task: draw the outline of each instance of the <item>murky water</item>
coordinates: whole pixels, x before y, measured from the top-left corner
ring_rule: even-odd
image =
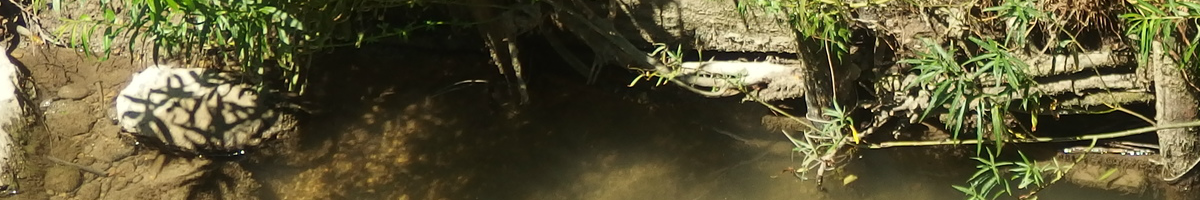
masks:
[[[482,54],[426,53],[391,49],[371,49],[336,53],[320,63],[320,82],[312,88],[325,112],[307,118],[300,134],[254,156],[247,164],[264,186],[264,197],[281,199],[657,199],[964,199],[950,184],[963,184],[972,170],[970,161],[937,159],[905,160],[895,157],[900,150],[862,151],[862,158],[829,177],[823,190],[811,180],[800,180],[783,171],[793,165],[784,136],[761,127],[761,117],[771,113],[757,103],[740,103],[737,98],[709,99],[683,93],[668,87],[654,88],[647,81],[634,88],[624,87],[628,79],[614,78],[592,85],[585,85],[582,77],[540,69],[528,74],[532,103],[522,107],[497,106],[483,86],[469,87],[433,97],[438,90],[461,80],[489,78],[495,73]],[[1044,190],[1040,199],[1148,199],[1152,197],[1077,188],[1066,183]],[[714,130],[732,132],[747,140],[737,140]],[[549,64],[532,64],[529,68],[565,68]],[[859,178],[843,186],[843,177],[852,174]]]

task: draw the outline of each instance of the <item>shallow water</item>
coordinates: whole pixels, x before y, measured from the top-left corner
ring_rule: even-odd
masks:
[[[632,88],[624,87],[628,79],[617,78],[586,86],[583,78],[540,68],[562,67],[545,64],[528,66],[536,71],[528,74],[532,103],[525,106],[504,106],[492,100],[485,86],[469,87],[435,96],[439,89],[461,80],[489,78],[495,73],[482,54],[423,53],[390,49],[343,51],[318,64],[319,82],[312,88],[325,112],[306,118],[299,134],[257,154],[246,165],[265,186],[263,196],[272,199],[720,199],[965,199],[949,185],[964,183],[973,169],[969,160],[899,158],[905,149],[865,151],[844,170],[830,174],[823,189],[816,186],[815,181],[795,178],[783,170],[794,166],[785,137],[761,127],[762,117],[771,113],[756,102],[740,103],[737,98],[710,99],[679,92],[670,86],[650,87],[649,81]],[[1058,184],[1041,192],[1041,199],[1153,199],[1142,195],[1121,196],[1117,193]],[[745,138],[746,142],[715,132],[725,130]],[[843,186],[843,176],[856,175],[858,179]]]

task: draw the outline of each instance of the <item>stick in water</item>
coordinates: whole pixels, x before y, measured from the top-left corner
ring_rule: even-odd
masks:
[[[84,171],[102,176],[108,176],[108,173],[105,172],[91,167],[81,165],[73,163],[63,160],[50,156],[46,156],[47,159],[58,164],[70,166],[75,167],[83,171]]]

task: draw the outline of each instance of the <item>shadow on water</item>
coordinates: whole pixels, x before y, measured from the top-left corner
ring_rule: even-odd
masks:
[[[662,199],[963,199],[948,185],[965,182],[965,178],[930,178],[942,171],[930,170],[891,158],[885,151],[867,152],[846,171],[861,171],[859,180],[842,187],[841,178],[850,173],[836,172],[823,193],[810,181],[802,181],[782,171],[792,165],[783,136],[761,128],[761,117],[770,112],[755,103],[740,103],[738,98],[708,99],[681,93],[669,87],[650,88],[646,82],[634,88],[623,87],[633,77],[618,77],[588,87],[581,77],[538,68],[552,68],[552,64],[533,64],[529,77],[532,104],[513,112],[491,100],[487,87],[470,87],[432,97],[433,92],[459,81],[492,77],[495,73],[485,54],[429,52],[381,48],[368,48],[336,52],[319,61],[312,93],[325,112],[305,118],[300,132],[256,154],[246,165],[264,185],[264,199]],[[733,132],[746,140],[736,140],[714,130]],[[968,161],[936,160],[947,163]]]

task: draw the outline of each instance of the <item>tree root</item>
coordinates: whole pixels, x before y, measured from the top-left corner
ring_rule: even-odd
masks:
[[[1028,75],[1036,77],[1044,77],[1081,72],[1085,70],[1108,67],[1113,68],[1124,66],[1133,63],[1132,55],[1124,55],[1107,50],[1100,50],[1102,51],[1085,52],[1074,54],[1064,54],[1058,55],[1035,53],[1032,55],[1019,55],[1018,58],[1022,60],[1030,66],[1026,71]]]
[[[90,167],[70,162],[63,160],[50,156],[46,156],[47,159],[55,163],[63,165],[68,166],[74,167],[83,171],[95,174],[101,176],[107,176],[111,175],[107,172]]]

